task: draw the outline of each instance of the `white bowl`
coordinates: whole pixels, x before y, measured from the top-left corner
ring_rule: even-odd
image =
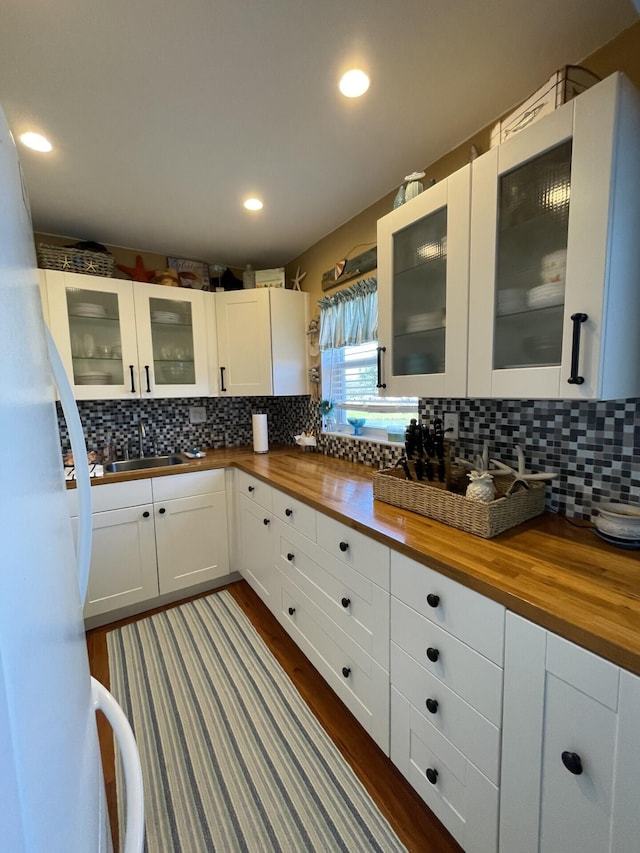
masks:
[[[606,534],[623,539],[629,539],[640,540],[640,505],[634,505],[611,502],[597,505],[594,509],[597,513],[595,520],[595,525],[597,529]]]

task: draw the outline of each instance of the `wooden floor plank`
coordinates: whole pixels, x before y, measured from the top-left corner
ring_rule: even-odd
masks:
[[[391,762],[377,746],[304,655],[247,583],[243,581],[227,586],[228,590],[245,613],[340,751],[352,768],[410,853],[460,853],[461,849]],[[149,615],[151,611],[139,616],[87,632],[87,644],[92,674],[108,687],[109,682],[106,634],[115,627]],[[114,845],[118,850],[117,840],[114,758],[111,732],[106,723],[98,722]]]

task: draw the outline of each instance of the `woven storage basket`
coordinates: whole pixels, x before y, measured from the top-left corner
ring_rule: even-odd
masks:
[[[545,483],[530,483],[530,488],[517,491],[505,498],[504,493],[512,481],[505,478],[496,478],[496,492],[501,496],[489,503],[468,499],[463,495],[454,493],[441,487],[420,481],[407,480],[403,471],[397,468],[379,470],[373,477],[373,490],[374,498],[401,508],[412,511],[481,537],[490,539],[502,532],[542,513],[545,506]]]
[[[58,270],[107,277],[112,277],[114,265],[114,258],[110,253],[95,252],[90,250],[69,248],[44,244],[39,244],[37,248],[38,261],[40,268]]]

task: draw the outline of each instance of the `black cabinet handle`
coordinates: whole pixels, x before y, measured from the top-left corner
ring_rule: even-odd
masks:
[[[151,392],[150,381],[150,372],[149,365],[145,365],[146,381],[146,392],[149,393]]]
[[[440,601],[440,596],[431,593],[427,595],[427,602],[430,607],[435,608],[439,605]]]
[[[342,667],[342,674],[344,678],[348,678],[350,676],[351,670],[350,668],[345,666],[346,667]]]
[[[148,518],[150,516],[150,512],[148,511],[144,511],[143,514],[143,518]]]
[[[429,782],[434,785],[436,784],[438,777],[438,771],[433,768],[428,768],[426,771],[426,776]]]
[[[426,705],[427,709],[431,714],[435,714],[437,712],[439,705],[438,701],[432,698],[428,698],[426,701]]]
[[[227,387],[226,389],[225,384],[224,375],[225,367],[220,367],[220,390],[223,392],[227,392]]]
[[[129,366],[130,372],[131,390],[130,388],[131,393],[135,393],[136,392],[134,376],[134,365],[132,364],[130,365]]]
[[[430,661],[435,662],[439,659],[439,650],[432,647],[428,647],[426,651],[427,656]]]
[[[340,600],[342,605],[345,609],[349,607],[351,602],[350,598],[346,597],[344,597]]]
[[[584,383],[584,377],[578,375],[579,365],[580,340],[581,334],[581,324],[588,320],[588,315],[584,313],[576,313],[570,316],[573,324],[570,376],[567,380],[568,384],[573,384],[580,385]]]
[[[566,769],[574,775],[582,775],[583,769],[581,759],[577,753],[567,751],[563,751],[561,755],[562,762]]]
[[[294,554],[290,552],[287,554],[287,558],[290,562],[294,560]]]
[[[347,551],[349,546],[347,542],[341,541],[339,544],[339,548],[342,553],[343,551],[343,553]]]
[[[263,518],[263,524],[266,526],[270,524],[270,519],[266,518]]]
[[[165,514],[166,510],[164,507],[161,507],[158,511],[160,515]]]
[[[295,608],[290,606],[289,608],[288,606],[288,612],[290,616],[293,616],[295,612]]]
[[[384,389],[387,387],[385,383],[382,382],[382,353],[386,352],[386,347],[382,347],[378,346],[377,349],[377,379],[376,388],[380,389]]]
[[[290,508],[286,508],[285,510],[285,514],[287,517],[291,517],[293,513],[293,510]]]
[[[250,485],[247,490],[248,490],[249,493],[253,493],[255,489],[255,487]]]

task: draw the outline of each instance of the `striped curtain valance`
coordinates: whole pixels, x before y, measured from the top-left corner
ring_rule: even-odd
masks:
[[[377,340],[378,322],[377,277],[363,279],[331,296],[325,297],[318,301],[320,309],[320,333],[319,340],[321,349],[329,349],[364,343]]]

